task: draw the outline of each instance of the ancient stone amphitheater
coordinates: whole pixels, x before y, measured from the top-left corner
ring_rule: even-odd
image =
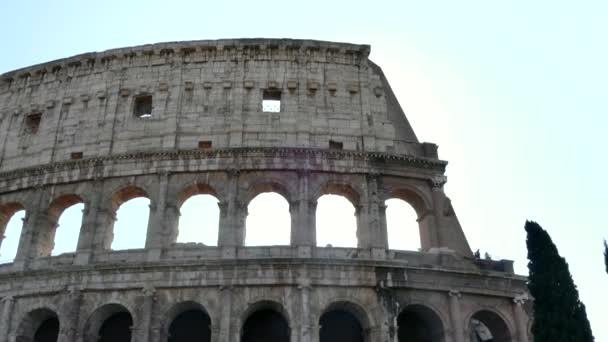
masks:
[[[0,76],[0,233],[15,212],[26,210],[15,260],[0,266],[0,341],[152,341],[405,342],[529,341],[530,313],[526,300],[525,278],[514,274],[512,262],[475,259],[444,189],[446,162],[438,158],[437,145],[419,142],[380,67],[369,60],[370,46],[305,40],[269,39],[241,39],[154,44],[80,55],[12,71]],[[274,191],[288,200],[291,217],[291,244],[278,246],[244,246],[247,205],[257,194]],[[316,245],[315,210],[318,198],[326,193],[344,196],[356,207],[357,247],[345,248]],[[213,194],[220,202],[218,246],[176,243],[180,205],[196,194]],[[144,249],[111,250],[116,209],[124,202],[138,197],[148,197],[151,207]],[[405,199],[417,212],[421,243],[420,251],[389,250],[384,201],[393,198]],[[85,207],[76,251],[51,257],[58,218],[64,209],[79,202]],[[275,107],[263,107],[270,100]]]

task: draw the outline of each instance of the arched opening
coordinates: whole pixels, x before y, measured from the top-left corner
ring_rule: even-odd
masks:
[[[247,210],[248,213],[246,221],[245,246],[251,246],[290,245],[291,223],[290,207],[288,202],[281,194],[274,192],[265,192],[257,195],[249,203]]]
[[[215,196],[208,194],[198,194],[190,197],[180,206],[180,216],[179,220],[177,242],[182,243],[192,242],[199,243],[209,246],[218,246],[219,223],[220,211],[218,205],[218,200]]]
[[[336,308],[324,313],[321,317],[319,323],[320,327],[319,336],[320,342],[332,342],[336,341],[347,342],[364,342],[365,340],[362,326],[358,319],[349,311],[343,308]]]
[[[242,327],[241,338],[241,342],[265,342],[269,341],[276,342],[290,342],[290,331],[288,323],[282,314],[270,308],[263,308],[250,314]]]
[[[13,262],[16,256],[22,228],[25,216],[25,211],[23,206],[17,203],[9,203],[11,204],[0,205],[0,264]]]
[[[510,342],[512,341],[508,326],[502,318],[497,314],[488,310],[482,310],[473,315],[469,323],[470,342]]]
[[[398,330],[398,342],[440,342],[444,341],[444,333],[442,321],[433,310],[421,305],[410,305],[400,313],[397,320]]]
[[[111,241],[110,248],[114,250],[136,249],[145,247],[150,211],[150,201],[146,193],[142,189],[135,187],[128,187],[116,193],[114,197],[112,203],[115,210],[115,220],[109,241]]]
[[[129,312],[119,312],[112,315],[105,320],[102,324],[99,330],[99,342],[131,342],[131,328],[133,324],[132,318]]]
[[[57,342],[60,328],[60,324],[56,313],[48,309],[37,309],[28,313],[18,327],[16,340],[22,342]]]
[[[85,326],[83,340],[86,341],[109,342],[131,342],[131,331],[133,323],[132,317],[128,310],[123,306],[119,304],[107,304],[94,311],[89,318]]]
[[[77,195],[70,194],[59,197],[52,202],[48,209],[49,221],[52,226],[48,227],[49,235],[46,241],[40,241],[40,255],[58,255],[64,253],[68,253],[76,251],[79,236],[82,224],[84,205],[83,200]],[[52,241],[53,245],[45,245]]]
[[[358,247],[356,210],[352,202],[345,197],[338,195],[328,194],[322,196],[317,200],[316,215],[316,228],[317,246],[322,247],[332,246],[333,247]]]
[[[211,339],[211,321],[208,315],[202,309],[189,309],[176,316],[169,328],[169,333],[168,342],[209,342]]]
[[[393,198],[385,201],[386,209],[386,218],[388,241],[389,249],[419,251],[421,248],[421,243],[419,227],[417,220],[417,214],[412,206],[402,199]]]

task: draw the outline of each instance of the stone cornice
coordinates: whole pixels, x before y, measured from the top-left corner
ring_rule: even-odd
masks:
[[[366,61],[370,52],[370,46],[345,43],[312,40],[256,38],[252,39],[230,39],[171,42],[160,43],[113,49],[100,52],[90,52],[10,71],[0,75],[0,80],[8,82],[22,78],[27,78],[64,68],[77,68],[85,66],[93,66],[99,62],[103,64],[117,60],[130,61],[137,57],[179,58],[186,62],[201,62],[221,60],[250,59],[283,59],[287,60],[291,57],[305,58],[317,61],[336,62],[344,64],[356,64]],[[291,50],[290,54],[268,52],[272,50],[282,51]]]
[[[392,161],[411,167],[444,173],[447,162],[445,161],[421,157],[375,152],[340,151],[306,148],[267,148],[243,147],[241,148],[226,148],[203,150],[162,151],[148,152],[140,152],[120,154],[76,160],[65,161],[31,167],[0,172],[0,181],[26,177],[39,177],[47,174],[78,169],[99,168],[111,163],[129,160],[140,161],[189,160],[224,158],[243,159],[255,158],[257,154],[263,154],[263,157],[286,157],[298,159],[309,159],[313,157],[321,157],[325,160],[355,160],[369,163],[378,162],[382,163]],[[248,168],[244,166],[240,168],[244,170]]]

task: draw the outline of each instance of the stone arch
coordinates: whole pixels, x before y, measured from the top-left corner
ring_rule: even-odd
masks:
[[[269,340],[280,342],[286,342],[290,341],[291,331],[291,321],[288,313],[284,306],[277,301],[269,300],[260,300],[249,305],[240,317],[240,342],[252,342],[263,341],[260,339],[256,339],[256,335],[260,334],[260,331],[248,331],[249,325],[262,322],[259,326],[264,326],[265,330],[271,330],[275,333],[274,338],[268,339]],[[267,321],[272,319],[272,326],[268,326],[270,322]],[[265,316],[261,317],[255,317],[261,314]],[[256,321],[251,322],[252,319]]]
[[[417,232],[406,238],[417,239],[416,243],[409,244],[402,241],[406,246],[402,247],[407,250],[415,250],[419,248],[426,251],[436,244],[435,240],[437,240],[434,220],[432,200],[422,191],[412,186],[400,185],[399,186],[384,193],[384,203],[391,199],[398,199],[404,201],[415,211],[416,219],[416,223],[411,224],[418,227]],[[390,217],[386,217],[386,210],[385,213],[385,219],[387,223],[387,237],[389,241],[395,238],[388,235],[395,232],[394,227],[390,226]],[[403,238],[404,233],[397,235]],[[401,223],[398,228],[402,228]]]
[[[110,215],[109,222],[104,239],[104,247],[107,249],[111,249],[114,241],[116,225],[115,224],[118,219],[117,213],[120,207],[128,201],[138,198],[145,198],[150,201],[149,208],[152,208],[154,204],[147,190],[137,185],[129,184],[127,185],[123,185],[113,192],[111,194],[109,206],[111,212],[107,213]],[[145,245],[148,228],[148,224],[145,225],[144,231],[140,233]],[[147,220],[149,224],[151,213],[149,209]],[[126,247],[126,249],[134,248],[140,248],[138,247]],[[125,249],[124,247],[115,249]]]
[[[265,179],[256,182],[250,185],[245,192],[243,199],[243,202],[248,205],[254,198],[260,194],[269,192],[273,192],[277,193],[287,200],[288,203],[291,203],[293,199],[292,191],[290,190],[289,186],[282,182],[276,179]]]
[[[55,246],[56,231],[58,227],[59,219],[62,214],[67,208],[80,203],[85,203],[85,200],[80,195],[73,193],[69,193],[65,194],[61,194],[51,201],[46,211],[47,219],[44,226],[39,228],[39,232],[37,244],[37,256],[50,256]],[[81,226],[77,230],[79,235]],[[82,226],[82,218],[81,220],[81,224]]]
[[[177,219],[176,230],[171,234],[172,238],[172,242],[196,242],[214,246],[218,245],[219,235],[219,222],[221,214],[221,199],[214,187],[207,183],[198,181],[194,181],[184,185],[176,194],[175,208],[171,208],[168,202],[169,209],[173,209]],[[209,195],[209,197],[202,199],[204,205],[194,212],[193,211],[192,203],[201,203],[201,198],[193,199],[193,197],[200,195]],[[202,224],[206,229],[201,236],[202,229],[197,225],[202,222],[208,223],[210,219],[215,225]],[[214,216],[207,220],[211,216],[202,216],[202,212]],[[218,202],[213,206],[211,198]],[[195,228],[193,222],[198,222]],[[195,202],[188,202],[192,199]]]
[[[418,189],[412,186],[400,185],[396,188],[387,190],[384,195],[383,201],[393,198],[400,199],[406,202],[413,207],[417,214],[419,220],[428,214],[433,209],[432,201],[427,195]]]
[[[329,180],[323,183],[315,190],[313,197],[316,202],[321,196],[329,194],[342,196],[348,199],[356,209],[360,205],[361,197],[361,191],[349,183]]]
[[[207,326],[203,327],[202,335],[206,336],[200,342],[211,341],[212,323],[212,319],[208,312],[202,304],[194,301],[184,301],[174,305],[170,308],[167,311],[164,315],[161,334],[161,342],[172,341],[171,328],[176,319],[178,319],[180,315],[192,312],[199,312],[203,314],[201,318],[203,318],[204,322]]]
[[[486,339],[488,331],[492,342],[513,342],[512,333],[513,329],[510,325],[510,321],[499,311],[492,308],[488,308],[484,307],[472,312],[468,317],[465,324],[468,339],[469,337],[471,341],[480,342],[484,342],[488,340]]]
[[[6,236],[6,230],[9,222],[14,215],[18,212],[26,209],[24,205],[19,202],[8,202],[0,205],[0,249],[4,250],[14,247],[16,252],[19,242],[21,233],[20,232],[22,228],[19,231],[19,236],[14,236],[13,242],[9,243],[8,248],[6,244],[3,249],[2,248],[5,241]],[[0,260],[8,260],[10,259],[5,259],[3,255],[0,255]]]
[[[133,317],[130,311],[124,305],[116,303],[109,303],[99,307],[91,313],[85,325],[83,333],[83,341],[101,341],[102,336],[100,336],[101,330],[109,319],[114,318],[122,319],[126,320],[130,319],[131,328],[133,325]],[[123,328],[121,332],[121,340],[117,340],[114,342],[127,342],[131,340],[130,328],[129,326],[128,336],[124,336],[127,334],[127,330]]]
[[[445,341],[445,325],[441,316],[438,311],[425,304],[411,304],[402,309],[397,317],[397,334],[399,342],[441,342]]]
[[[176,205],[179,209],[183,204],[186,201],[191,197],[196,195],[207,194],[216,197],[219,202],[223,200],[214,187],[207,183],[198,181],[194,181],[187,184],[178,191],[176,197]]]
[[[19,323],[16,333],[16,341],[23,342],[56,342],[59,334],[60,326],[59,317],[55,311],[45,307],[46,308],[40,308],[27,312]]]
[[[266,178],[252,183],[247,189],[244,194],[243,199],[245,219],[245,238],[243,243],[248,246],[275,245],[289,245],[291,240],[292,231],[294,226],[293,220],[292,209],[293,192],[287,184],[279,180],[271,178]],[[275,234],[268,234],[264,230],[267,224],[260,224],[260,220],[266,217],[269,205],[271,202],[276,204],[274,214],[276,214],[274,222]],[[253,236],[257,237],[252,239]]]
[[[371,332],[373,324],[371,317],[361,304],[355,302],[350,300],[341,300],[330,303],[321,313],[318,318],[319,330],[319,342],[329,342],[334,339],[334,334],[339,332],[343,334],[347,334],[348,342],[368,342],[372,340]]]
[[[124,203],[132,199],[140,197],[145,197],[151,199],[148,192],[142,187],[138,185],[129,184],[125,185],[121,185],[119,188],[112,192],[110,200],[110,205],[113,212],[114,212]]]
[[[312,196],[315,209],[315,233],[317,246],[323,247],[326,245],[338,246],[350,248],[365,245],[364,236],[362,236],[363,227],[361,227],[360,214],[361,192],[351,184],[343,182],[339,182],[330,180],[323,183],[314,191]],[[350,208],[344,204],[340,204],[340,201],[352,205],[353,214],[346,214],[347,209],[350,213]],[[321,199],[324,195],[329,195],[326,202]],[[331,199],[332,194],[343,198],[335,198]],[[341,222],[336,225],[336,221]],[[328,227],[335,228],[330,230]]]

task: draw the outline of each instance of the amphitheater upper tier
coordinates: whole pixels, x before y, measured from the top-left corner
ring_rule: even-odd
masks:
[[[84,159],[113,156],[136,152],[193,150],[206,145],[215,149],[244,147],[290,147],[328,149],[331,141],[349,151],[393,153],[403,155],[436,158],[434,146],[419,143],[380,68],[368,60],[369,46],[312,41],[246,39],[157,44],[85,54],[17,70],[0,76],[0,102],[2,117],[0,133],[4,147],[0,155],[1,171],[71,160],[75,154]],[[262,102],[265,97],[280,100],[279,112],[263,112]],[[151,99],[149,116],[143,118],[136,111]]]

